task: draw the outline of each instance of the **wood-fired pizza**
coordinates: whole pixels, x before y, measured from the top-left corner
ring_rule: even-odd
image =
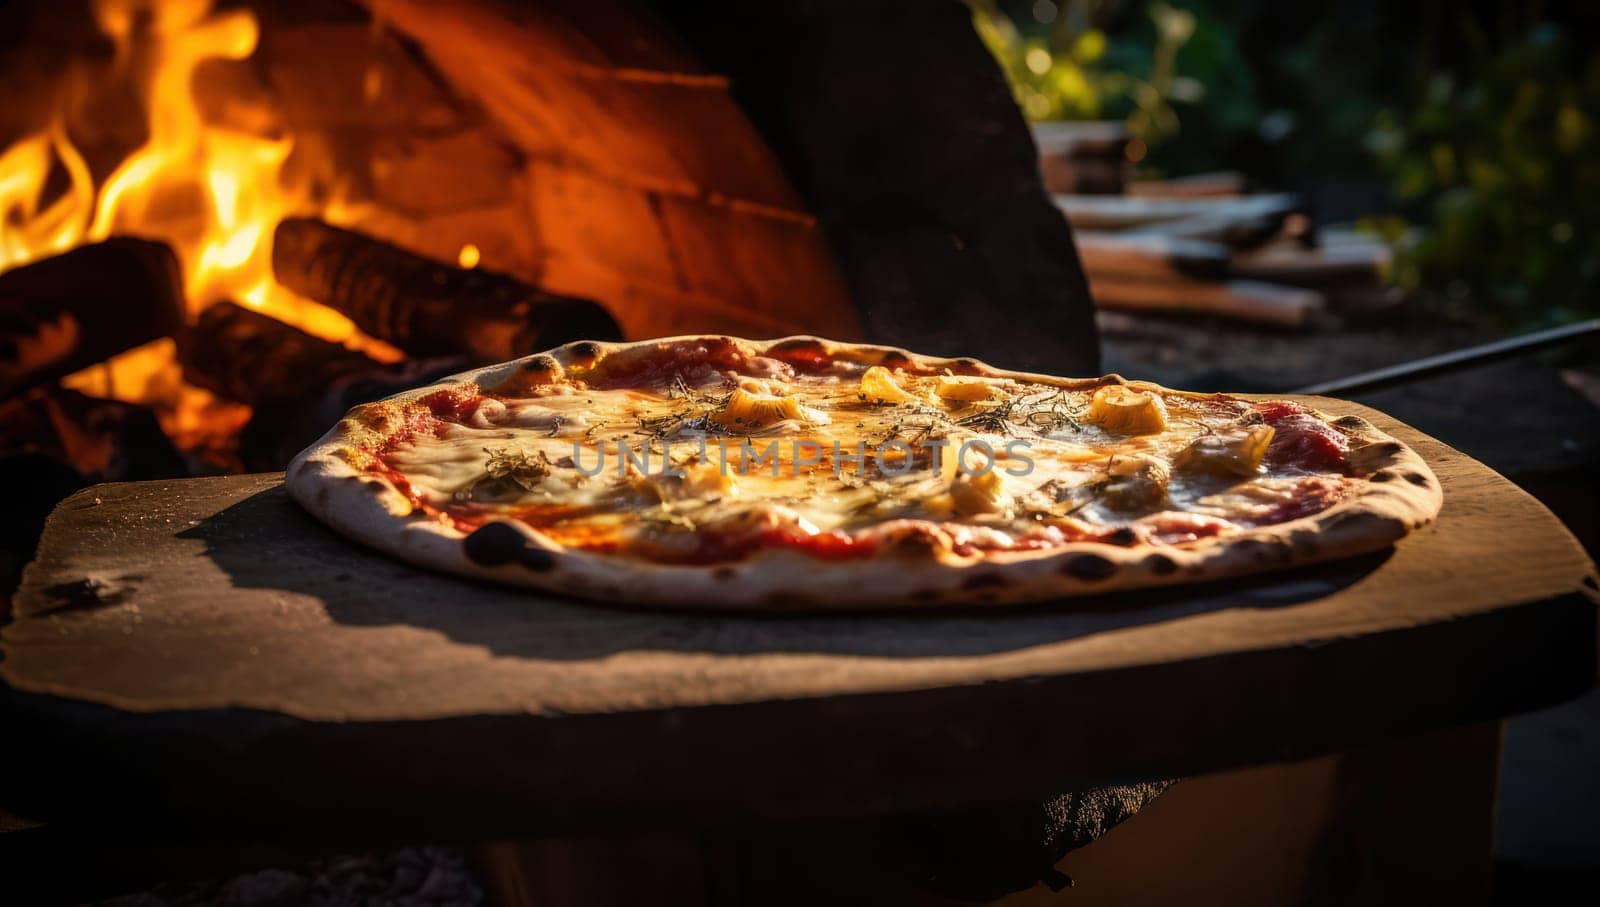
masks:
[[[1297,402],[1177,391],[1115,376],[1078,380],[1005,371],[968,359],[935,359],[892,348],[795,337],[767,342],[701,335],[621,344],[586,342],[471,372],[355,409],[289,466],[287,487],[302,505],[339,531],[408,562],[498,582],[623,603],[762,610],[950,606],[1042,600],[1119,589],[1196,582],[1339,558],[1382,548],[1434,518],[1442,502],[1439,482],[1416,452],[1357,417],[1332,418]]]

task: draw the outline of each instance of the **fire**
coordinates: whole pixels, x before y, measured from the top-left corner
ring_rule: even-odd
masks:
[[[87,229],[93,201],[93,189],[86,164],[66,137],[64,128],[58,122],[40,134],[21,140],[0,155],[0,271],[25,263],[35,257],[66,251],[81,242]],[[40,193],[55,163],[59,163],[70,179],[70,190],[40,211]]]
[[[86,161],[68,134],[66,109],[82,100],[64,91],[64,108],[49,126],[0,152],[0,271],[119,233],[166,240],[181,262],[188,306],[192,314],[222,299],[253,306],[315,335],[356,346],[387,361],[399,354],[363,336],[340,314],[287,292],[273,281],[270,262],[273,229],[285,217],[310,213],[336,220],[337,206],[285,181],[285,165],[295,150],[293,136],[248,130],[240,122],[272,122],[270,114],[252,117],[230,109],[227,123],[209,122],[195,94],[196,72],[212,61],[244,61],[254,54],[259,37],[258,20],[248,9],[213,10],[211,0],[95,0],[95,22],[116,48],[108,78],[123,80],[142,102],[147,138],[96,185]],[[84,392],[156,405],[169,432],[180,439],[211,422],[230,426],[238,421],[238,409],[181,382],[172,342],[161,340],[70,378],[65,383]]]

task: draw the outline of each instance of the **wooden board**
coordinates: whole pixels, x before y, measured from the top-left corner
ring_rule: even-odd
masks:
[[[911,810],[1274,761],[1545,705],[1592,684],[1597,643],[1594,569],[1566,530],[1538,503],[1475,461],[1358,405],[1314,400],[1332,413],[1357,412],[1415,445],[1438,471],[1447,497],[1441,521],[1386,554],[1275,577],[1002,611],[769,618],[606,608],[424,574],[348,543],[309,519],[284,495],[277,475],[97,486],[66,500],[53,515],[0,641],[7,808],[53,819],[126,817],[147,833],[297,837],[346,832],[477,836]]]

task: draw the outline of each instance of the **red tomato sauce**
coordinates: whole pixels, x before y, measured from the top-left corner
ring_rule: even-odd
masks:
[[[814,341],[796,341],[782,344],[768,350],[766,356],[787,363],[799,373],[814,374],[828,370],[834,363],[833,358],[821,344]]]
[[[481,406],[486,398],[476,385],[459,385],[438,390],[421,398],[416,402],[428,409],[438,419],[459,423],[471,418]]]
[[[598,389],[657,387],[666,385],[677,375],[693,372],[697,367],[718,370],[737,369],[746,362],[745,352],[729,338],[714,338],[709,340],[690,344],[632,350],[606,357],[589,373],[581,375],[587,386]]]

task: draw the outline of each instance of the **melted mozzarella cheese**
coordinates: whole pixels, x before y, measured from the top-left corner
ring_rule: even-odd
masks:
[[[487,400],[464,421],[393,446],[382,455],[424,506],[470,519],[520,518],[566,544],[581,546],[646,541],[664,557],[679,556],[703,531],[886,534],[912,524],[935,524],[951,544],[1010,545],[1051,528],[1081,537],[1124,527],[1137,531],[1176,512],[1211,520],[1256,519],[1283,506],[1288,480],[1262,473],[1257,465],[1270,435],[1249,426],[1244,405],[1203,405],[1186,396],[1118,385],[1082,392],[1020,381],[908,375],[874,367],[861,374],[772,378],[698,373],[699,385],[674,380],[668,387],[599,389],[563,384],[539,386],[536,395]]]

